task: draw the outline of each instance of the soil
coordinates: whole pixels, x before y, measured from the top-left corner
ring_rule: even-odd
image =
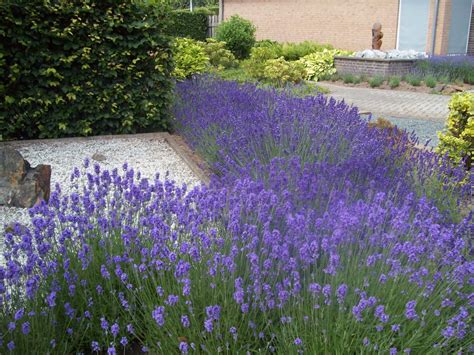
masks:
[[[474,90],[474,85],[465,84],[442,84],[440,83],[434,88],[427,87],[423,82],[420,86],[413,86],[406,82],[401,81],[399,86],[393,89],[389,86],[387,80],[383,84],[377,87],[374,87],[374,89],[379,89],[401,91],[406,91],[433,94],[451,95],[458,92],[464,91],[468,91]],[[351,87],[372,88],[368,82],[364,81],[358,84],[346,83],[342,80],[338,80],[336,81],[326,81],[327,83],[331,83],[343,86]],[[441,91],[437,90],[438,86],[443,86],[445,90]]]

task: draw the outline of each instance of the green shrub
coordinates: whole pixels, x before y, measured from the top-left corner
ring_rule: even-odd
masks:
[[[212,38],[208,38],[205,42],[199,42],[199,46],[200,44],[204,50],[205,54],[209,57],[209,61],[211,65],[219,70],[236,67],[238,63],[235,57],[232,52],[225,48],[225,42],[221,42],[216,40]]]
[[[430,88],[434,88],[436,86],[437,82],[436,78],[432,76],[427,76],[424,80],[426,86],[428,86]]]
[[[333,82],[335,82],[341,80],[342,80],[341,75],[337,73],[333,74],[324,74],[320,76],[319,80],[329,80]]]
[[[354,83],[355,78],[354,75],[350,74],[346,74],[342,76],[343,80],[344,83],[349,84]]]
[[[247,70],[250,76],[256,79],[260,80],[265,77],[264,72],[265,67],[268,60],[272,59],[276,59],[281,56],[281,52],[279,46],[267,45],[263,46],[253,47],[251,50],[250,58],[242,63],[243,67]]]
[[[3,62],[1,70],[5,73],[0,80],[0,96],[2,100],[0,111],[0,134],[3,139],[22,138],[50,138],[64,136],[78,136],[117,133],[128,133],[167,128],[169,124],[169,106],[172,96],[172,81],[170,74],[172,70],[171,39],[165,33],[169,23],[166,7],[147,8],[125,0],[28,1],[24,0],[12,0],[7,2],[0,2],[0,39]]]
[[[297,97],[303,98],[309,96],[315,96],[319,94],[329,94],[330,92],[329,90],[323,87],[317,85],[316,83],[303,81],[303,82],[296,84],[292,84],[288,85],[283,89],[287,92],[292,96]]]
[[[400,84],[400,77],[394,76],[389,79],[389,85],[391,89],[393,89],[399,86]]]
[[[241,59],[247,58],[249,56],[251,49],[255,43],[255,34],[256,28],[250,21],[242,18],[237,15],[233,15],[229,20],[225,21],[218,26],[216,30],[216,39],[225,42],[228,49],[234,54],[236,58]]]
[[[225,80],[235,81],[241,83],[255,83],[256,79],[249,74],[247,70],[246,70],[242,67],[237,67],[235,68],[230,68],[226,70],[217,70],[214,74],[221,78]]]
[[[438,133],[440,143],[436,151],[441,154],[447,154],[456,164],[465,159],[465,165],[467,169],[471,169],[474,152],[474,94],[470,93],[454,94],[449,104],[450,112],[447,123],[447,131]]]
[[[281,51],[282,46],[279,42],[272,40],[266,39],[264,40],[259,40],[255,42],[254,47],[279,47]]]
[[[306,78],[308,80],[313,80],[318,81],[322,77],[328,76],[336,73],[336,70],[334,66],[334,56],[339,55],[349,55],[353,53],[348,51],[337,50],[323,49],[323,51],[310,54],[300,59],[299,62],[302,63],[306,70],[307,75]]]
[[[305,41],[300,43],[287,43],[283,44],[282,49],[282,54],[286,60],[297,60],[303,57],[312,53],[323,51],[325,49],[333,49],[332,45],[324,44],[319,44],[309,41]]]
[[[378,87],[383,84],[384,80],[384,78],[380,76],[376,76],[371,78],[368,80],[369,85],[373,88]]]
[[[298,83],[302,81],[306,75],[306,71],[303,64],[297,61],[287,61],[282,57],[268,60],[265,62],[264,75],[264,79],[269,82],[275,85],[280,87],[284,86],[288,83]]]
[[[206,54],[202,45],[192,39],[186,38],[176,38],[173,47],[173,54],[175,62],[175,68],[172,75],[177,79],[180,80],[191,77],[192,75],[205,72],[209,64],[209,58]]]
[[[191,12],[188,10],[176,10],[171,13],[172,24],[170,27],[169,34],[173,36],[180,37],[185,37],[203,41],[207,38],[208,26],[208,14],[204,11],[195,11]]]
[[[414,86],[420,86],[422,81],[420,76],[411,74],[409,74],[405,76],[405,81],[411,85]]]

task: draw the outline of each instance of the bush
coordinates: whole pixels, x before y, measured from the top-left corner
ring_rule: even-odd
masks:
[[[203,48],[206,54],[209,58],[210,64],[218,69],[218,70],[223,69],[232,68],[238,66],[238,62],[232,52],[225,48],[225,42],[220,42],[212,38],[208,38],[205,42],[200,42],[200,44]]]
[[[188,10],[176,10],[172,12],[171,18],[173,22],[170,27],[169,34],[173,36],[180,37],[184,37],[191,38],[197,40],[203,41],[207,38],[208,28],[208,13],[205,11],[195,11],[191,12]]]
[[[199,74],[205,72],[209,64],[209,58],[206,54],[204,48],[197,42],[191,39],[185,38],[176,38],[173,47],[173,52],[175,63],[175,68],[172,74],[176,79],[181,80],[188,78],[195,74]]]
[[[280,87],[284,86],[288,83],[299,83],[304,79],[306,75],[306,71],[304,66],[302,63],[295,61],[291,62],[287,61],[282,57],[276,59],[271,59],[266,61],[263,75],[265,80],[275,84]]]
[[[264,78],[264,71],[267,61],[271,59],[278,59],[281,55],[281,51],[279,47],[274,45],[266,45],[262,46],[254,47],[251,50],[250,58],[242,64],[243,66],[248,72],[254,78],[259,80]]]
[[[349,55],[353,52],[338,50],[333,50],[323,49],[323,51],[310,54],[300,59],[299,62],[303,64],[306,69],[307,74],[306,79],[318,81],[322,77],[328,76],[336,73],[336,70],[334,66],[334,56],[339,55]]]
[[[405,81],[411,85],[414,86],[420,86],[422,81],[420,76],[419,75],[409,74],[405,76]]]
[[[406,352],[416,348],[417,353],[454,353],[469,346],[472,314],[468,310],[471,287],[467,269],[472,265],[469,248],[471,216],[455,226],[440,213],[423,191],[417,192],[417,179],[422,190],[428,187],[428,181],[440,172],[440,158],[430,152],[413,149],[404,132],[396,141],[379,137],[388,133],[371,128],[347,105],[314,98],[296,99],[273,92],[263,92],[250,85],[240,86],[234,83],[193,81],[179,84],[176,118],[182,125],[181,133],[202,155],[214,161],[213,166],[219,174],[218,181],[229,191],[235,188],[239,209],[220,200],[227,223],[222,230],[231,224],[230,238],[216,232],[234,263],[226,259],[224,271],[216,267],[216,289],[224,293],[228,290],[229,297],[222,296],[227,308],[236,301],[243,307],[243,330],[248,330],[247,323],[251,320],[254,335],[248,348],[256,349],[269,343],[257,340],[259,332],[273,340],[270,351],[277,354],[320,353],[323,348],[342,354]],[[227,329],[234,320],[229,309],[220,319],[220,329]],[[439,189],[440,207],[449,193]],[[225,284],[226,274],[235,275]],[[209,197],[209,205],[216,200]]]
[[[433,56],[425,60],[417,61],[416,68],[414,72],[416,74],[424,77],[428,76],[432,76],[439,80],[439,79],[444,78],[447,83],[459,80],[462,82],[470,84],[474,84],[474,60],[472,56],[460,55],[449,55],[447,56]]]
[[[289,61],[297,60],[303,57],[312,53],[323,51],[325,49],[330,50],[334,48],[328,44],[319,44],[309,41],[305,41],[300,43],[286,43],[282,45],[282,54],[286,60],[291,60]]]
[[[380,76],[376,76],[371,78],[368,80],[369,85],[373,88],[378,87],[383,84],[384,80],[384,78]]]
[[[400,78],[398,77],[391,77],[389,80],[389,85],[391,89],[393,89],[399,86],[400,84]]]
[[[216,30],[216,39],[225,42],[228,49],[234,54],[236,58],[241,59],[247,58],[249,56],[251,49],[255,43],[255,34],[256,28],[250,21],[242,18],[237,15],[233,15],[229,20],[225,21],[218,26]]]
[[[440,141],[437,152],[441,154],[447,154],[455,163],[459,163],[464,159],[467,170],[471,169],[474,152],[474,94],[470,93],[462,93],[453,95],[449,104],[450,112],[447,123],[447,131],[438,133]]]
[[[343,82],[347,84],[351,84],[354,83],[355,78],[354,75],[350,74],[346,74],[342,76],[343,80]]]
[[[427,76],[424,80],[425,83],[427,87],[432,88],[434,88],[436,86],[437,82],[436,78],[432,76]]]
[[[5,73],[0,80],[0,97],[4,98],[0,110],[0,134],[3,139],[49,138],[65,136],[79,136],[116,133],[128,133],[167,128],[169,123],[168,107],[172,96],[172,81],[169,74],[172,70],[171,40],[165,33],[168,23],[166,9],[157,7],[152,10],[125,0],[119,1],[90,1],[86,0],[53,2],[16,0],[0,3],[0,42],[2,46],[3,66],[1,70]]]

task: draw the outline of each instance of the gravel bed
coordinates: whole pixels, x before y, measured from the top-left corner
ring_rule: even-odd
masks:
[[[51,191],[58,182],[61,186],[62,192],[67,194],[72,189],[69,182],[71,173],[74,167],[81,167],[85,158],[90,158],[95,154],[99,154],[106,158],[102,162],[91,159],[91,163],[97,163],[104,169],[111,170],[115,168],[120,169],[125,162],[135,169],[140,171],[143,177],[153,178],[157,172],[162,178],[168,172],[168,178],[180,185],[184,183],[191,187],[200,183],[199,179],[168,144],[161,135],[144,135],[117,137],[106,137],[102,139],[65,139],[55,140],[12,142],[7,145],[19,151],[28,162],[33,166],[40,164],[50,164],[52,168],[51,185]],[[31,224],[27,209],[0,206],[0,264],[2,260],[1,252],[3,248],[4,226],[12,222],[17,221],[26,225]]]

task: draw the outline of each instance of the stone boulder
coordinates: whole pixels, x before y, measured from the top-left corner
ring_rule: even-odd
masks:
[[[33,168],[29,164],[18,151],[7,147],[0,147],[0,205],[28,208],[32,207],[42,200],[49,201],[50,189],[51,165],[39,165]]]

